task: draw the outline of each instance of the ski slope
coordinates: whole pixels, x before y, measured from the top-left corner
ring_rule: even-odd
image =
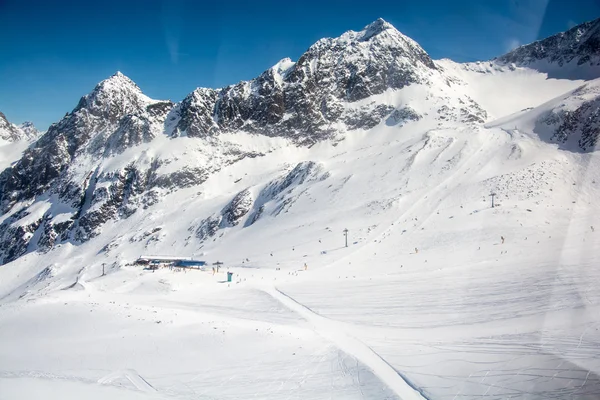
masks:
[[[222,138],[267,153],[264,157],[246,158],[211,175],[203,185],[166,193],[161,203],[104,225],[101,234],[80,246],[67,242],[47,253],[32,252],[0,268],[0,398],[231,399],[565,399],[594,399],[600,397],[600,258],[600,220],[595,205],[600,192],[600,162],[595,151],[577,152],[548,143],[535,131],[537,117],[582,82],[522,77],[532,71],[496,71],[487,78],[479,72],[463,69],[466,86],[451,89],[487,105],[488,124],[441,122],[432,114],[422,87],[383,94],[398,103],[408,102],[425,117],[401,127],[381,124],[371,130],[347,132],[341,140],[321,142],[309,148],[289,146],[282,140],[243,134]],[[252,224],[253,207],[236,225],[227,225],[203,241],[196,235],[202,221],[226,207],[237,194],[246,190],[265,210]],[[224,262],[222,270],[147,270],[131,264],[142,254],[162,254]],[[542,89],[513,93],[523,101],[504,105],[470,91],[477,79],[488,79],[490,85],[521,87],[526,82]],[[173,151],[159,138],[160,150],[142,144],[143,151]],[[193,145],[191,139],[174,162],[175,169]],[[546,108],[515,114],[524,106],[536,107],[547,102]],[[125,153],[105,161],[117,165],[128,158]],[[496,193],[496,207],[491,208],[489,193]],[[33,212],[51,204],[38,201]],[[226,282],[226,271],[234,273],[233,282]],[[25,224],[32,213],[15,222]],[[348,247],[342,232],[349,229]]]

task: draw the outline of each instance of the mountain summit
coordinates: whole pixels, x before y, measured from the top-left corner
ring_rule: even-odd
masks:
[[[360,40],[367,40],[374,36],[383,32],[387,30],[393,30],[398,32],[395,27],[381,18],[378,18],[377,20],[364,27],[360,33],[362,33],[362,36]]]

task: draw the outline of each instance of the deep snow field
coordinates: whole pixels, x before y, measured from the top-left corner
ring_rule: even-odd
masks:
[[[549,143],[535,133],[526,116],[499,119],[554,99],[582,85],[581,81],[552,80],[529,70],[481,72],[462,70],[466,82],[487,89],[473,96],[491,115],[487,125],[440,123],[431,116],[401,128],[381,125],[369,131],[348,132],[343,141],[318,143],[310,148],[284,147],[274,139],[231,135],[233,140],[253,142],[257,147],[274,149],[267,156],[240,161],[210,177],[202,186],[173,192],[158,206],[139,211],[127,219],[107,224],[101,235],[80,246],[66,244],[46,254],[31,253],[0,268],[0,399],[510,399],[600,399],[600,219],[597,202],[600,195],[600,163],[597,152],[577,152]],[[251,226],[231,228],[200,246],[189,227],[221,208],[244,187],[258,193],[267,182],[284,175],[304,160],[317,163],[306,179],[290,186],[278,214],[266,216]],[[191,256],[225,265],[215,276],[210,269],[175,271],[165,268],[153,272],[130,264],[142,254]],[[506,89],[504,101],[484,96]],[[490,206],[490,192],[496,192],[496,208]],[[226,270],[234,273],[233,283],[226,283]],[[444,60],[443,68],[464,68]],[[539,89],[521,90],[527,82]],[[349,229],[347,248],[342,231]]]

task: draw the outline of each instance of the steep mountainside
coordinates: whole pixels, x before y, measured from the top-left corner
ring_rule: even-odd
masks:
[[[517,129],[536,133],[541,139],[553,143],[558,143],[560,147],[574,151],[595,151],[600,135],[600,78],[588,82],[579,87],[545,103],[533,108],[527,109],[489,123],[485,126],[494,127],[500,126],[508,130]]]

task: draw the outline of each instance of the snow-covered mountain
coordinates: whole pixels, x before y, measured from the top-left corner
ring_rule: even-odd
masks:
[[[18,127],[8,121],[3,113],[0,112],[0,138],[5,141],[9,141],[12,142],[21,139],[22,132],[18,128]]]
[[[304,361],[291,372],[275,354],[267,369],[278,383],[324,362],[327,375],[295,387],[260,388],[252,351],[271,355],[274,343],[256,338],[247,359],[225,364],[216,372],[199,358],[177,353],[175,364],[138,362],[136,369],[146,368],[157,377],[153,387],[133,370],[92,378],[104,384],[126,377],[137,389],[187,398],[200,392],[211,398],[289,398],[473,398],[482,396],[548,398],[549,386],[567,382],[558,395],[576,397],[585,385],[592,397],[600,393],[598,354],[598,272],[587,268],[600,260],[594,226],[600,222],[593,206],[600,192],[596,146],[600,132],[599,19],[488,61],[464,64],[432,59],[418,44],[381,19],[360,30],[317,41],[296,61],[284,59],[254,79],[219,89],[198,88],[179,102],[150,99],[134,82],[119,72],[98,84],[71,112],[26,146],[0,176],[0,305],[19,308],[22,301],[55,300],[83,321],[79,304],[137,304],[139,322],[160,303],[163,319],[135,332],[152,332],[153,337],[105,349],[116,354],[153,343],[163,326],[179,343],[188,342],[176,324],[198,324],[198,306],[210,314],[201,323],[223,319],[249,337],[264,328],[261,318],[278,332],[275,343],[285,347],[290,334],[316,352],[315,332],[335,345],[320,360]],[[220,280],[205,274],[184,278],[165,271],[148,274],[131,265],[143,253],[220,260],[238,275],[229,293]],[[173,370],[191,364],[214,372],[218,385],[189,377],[183,382]],[[308,334],[296,324],[290,310],[308,320],[315,330]],[[211,329],[207,336],[226,347],[236,342]],[[28,130],[0,121],[12,138]],[[66,371],[81,369],[82,357],[64,362]],[[0,346],[0,355],[17,364],[21,358]],[[536,351],[524,364],[512,353],[516,345],[521,355]],[[496,370],[481,371],[481,352]],[[26,309],[23,319],[36,321],[38,309]],[[489,208],[489,193],[495,192],[498,207]],[[247,377],[233,385],[226,385],[232,375]],[[351,239],[345,248],[342,233],[347,227]],[[3,324],[12,314],[0,314],[0,340]],[[528,374],[493,373],[528,369]],[[309,357],[292,343],[293,354]],[[112,315],[117,309],[102,307],[98,311]],[[564,325],[570,312],[577,325]],[[360,372],[359,383],[344,381]],[[569,343],[579,343],[576,349],[560,350]],[[175,308],[189,320],[175,318]],[[539,335],[544,345],[530,344]],[[344,378],[335,378],[338,366]]]
[[[5,263],[33,248],[50,249],[58,241],[73,240],[83,242],[99,234],[102,225],[109,220],[125,218],[140,208],[146,208],[156,203],[164,193],[201,184],[213,173],[244,158],[265,156],[265,152],[254,144],[278,137],[277,146],[305,147],[324,140],[343,141],[346,131],[371,129],[381,123],[398,127],[432,113],[441,121],[484,122],[487,113],[463,91],[457,79],[441,72],[422,48],[380,18],[359,32],[348,31],[338,38],[319,40],[295,63],[285,59],[255,79],[218,90],[196,89],[179,104],[149,99],[131,79],[119,73],[103,81],[89,94],[83,97],[75,109],[54,125],[23,154],[22,158],[0,175],[0,204],[4,213],[12,214],[4,223],[7,228],[0,243]],[[52,206],[25,226],[13,224],[27,212],[27,206],[39,196],[52,198]],[[177,152],[183,152],[189,138],[194,138],[194,163],[175,154],[160,152],[165,142]],[[71,216],[57,225],[52,222],[55,208]],[[233,140],[224,139],[226,132],[238,136]],[[261,140],[251,140],[258,134],[266,137]],[[248,138],[243,146],[238,139]],[[31,239],[39,242],[30,246]]]
[[[31,121],[27,121],[20,124],[17,126],[20,131],[23,132],[23,137],[27,140],[33,141],[34,140],[38,138],[44,132],[40,132]]]
[[[9,122],[4,114],[0,112],[0,169],[3,170],[19,159],[26,148],[35,140],[40,136],[40,133],[31,122],[25,122],[19,126]]]
[[[455,64],[449,61],[435,63],[420,46],[380,18],[359,32],[349,31],[337,38],[320,39],[295,62],[286,58],[255,79],[217,90],[197,89],[179,103],[149,99],[134,82],[119,72],[98,84],[91,93],[83,97],[77,106],[26,150],[21,158],[0,175],[0,206],[6,215],[0,249],[5,263],[33,249],[48,250],[61,241],[73,240],[82,243],[99,234],[103,224],[110,220],[118,220],[158,203],[165,193],[200,185],[214,173],[247,157],[262,157],[279,147],[300,148],[324,141],[334,143],[347,139],[348,132],[372,129],[381,124],[399,129],[404,125],[425,118],[433,127],[458,122],[467,126],[490,122],[491,116],[500,116],[494,106],[486,107],[490,88],[471,77],[475,74],[501,83],[493,89],[499,91],[517,75],[536,75],[535,70],[504,64],[514,61],[523,65],[546,58],[561,65],[578,57],[578,65],[597,60],[591,48],[597,29],[597,21],[584,24],[565,33],[525,46],[486,64]],[[584,129],[580,148],[590,148],[598,138],[597,125],[587,114],[595,114],[594,99],[588,99],[581,110],[569,110],[560,114],[567,120],[556,126],[551,138],[564,141],[572,130]],[[29,214],[28,207],[41,198],[51,198],[48,206],[25,226],[14,223]],[[2,119],[6,137],[35,137],[35,129],[19,128]],[[544,94],[561,95],[554,87],[567,89],[583,81],[567,80],[556,83],[540,82]],[[572,121],[585,112],[587,119],[580,129]],[[64,216],[55,224],[56,209]],[[533,97],[516,93],[522,100]],[[530,106],[540,104],[537,96]],[[479,88],[487,89],[483,96]]]
[[[27,121],[20,125],[16,125],[9,122],[4,114],[0,111],[0,140],[6,142],[14,142],[24,140],[28,140],[30,141],[35,139],[39,136],[40,132],[36,129],[33,123]]]

